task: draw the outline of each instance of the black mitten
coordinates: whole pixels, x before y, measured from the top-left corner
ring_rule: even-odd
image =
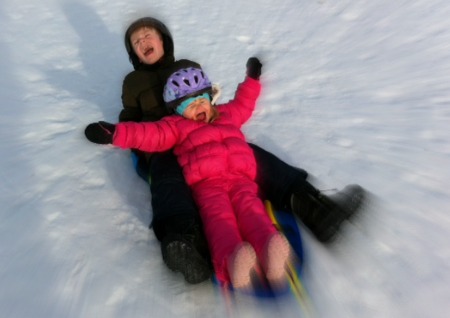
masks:
[[[113,124],[102,121],[96,123],[92,123],[87,126],[85,130],[85,135],[87,139],[94,143],[101,144],[108,144],[112,143],[113,137],[115,130],[115,125]]]
[[[254,57],[250,57],[252,58],[249,58],[246,65],[247,69],[247,76],[248,76],[256,80],[259,80],[261,73],[262,64],[261,63],[258,58]]]

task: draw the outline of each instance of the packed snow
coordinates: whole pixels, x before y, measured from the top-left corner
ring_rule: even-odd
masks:
[[[450,189],[450,5],[447,0],[312,1],[284,0],[172,1],[78,0],[2,0],[0,7],[0,95],[3,103],[0,130],[1,201],[0,222],[0,316],[11,318],[36,317],[304,317],[308,314],[290,294],[276,301],[240,295],[230,304],[210,282],[192,286],[163,265],[159,243],[149,227],[151,212],[149,187],[134,172],[128,152],[87,142],[83,133],[86,124],[100,120],[116,122],[121,106],[121,86],[124,76],[132,70],[122,41],[127,25],[141,16],[153,16],[165,22],[174,36],[176,57],[200,61],[210,78],[222,87],[222,102],[230,99],[245,73],[245,62],[249,56],[258,55],[264,63],[262,80],[264,89],[253,118],[243,127],[248,140],[265,148],[291,164],[307,170],[320,190],[338,189],[350,183],[359,183],[373,194],[371,205],[352,223],[347,224],[337,243],[329,247],[320,244],[302,227],[306,257],[302,279],[311,299],[314,317],[447,317],[450,301],[450,218],[448,212]]]

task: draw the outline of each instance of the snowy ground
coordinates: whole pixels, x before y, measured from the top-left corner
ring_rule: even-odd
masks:
[[[81,0],[77,1],[41,0],[3,0],[0,5],[0,94],[3,106],[0,121],[0,203],[0,312],[2,317],[241,317],[303,316],[296,301],[286,299],[277,303],[242,297],[230,310],[209,282],[191,287],[163,265],[155,236],[148,229],[151,211],[147,186],[134,174],[128,152],[87,143],[82,133],[86,124],[99,120],[115,121],[119,111],[122,78],[131,70],[123,45],[123,33],[130,21],[149,14],[165,21],[174,35],[177,57],[200,61],[212,79],[223,87],[223,100],[228,100],[243,77],[246,58],[256,54],[264,61],[264,92],[254,116],[244,128],[249,140],[271,151],[290,163],[305,169],[315,176],[321,188],[338,188],[353,182],[363,185],[378,198],[364,216],[346,228],[345,235],[333,248],[322,247],[305,232],[306,259],[304,278],[318,317],[447,317],[450,300],[450,220],[448,209],[450,194],[450,4],[447,0],[313,1],[284,0],[170,1]]]

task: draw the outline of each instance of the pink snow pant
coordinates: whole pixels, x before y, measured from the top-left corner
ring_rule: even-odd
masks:
[[[245,241],[250,243],[255,250],[257,256],[261,261],[264,256],[264,250],[269,239],[277,231],[269,217],[261,200],[258,196],[258,185],[248,178],[241,176],[231,176],[222,178],[209,179],[195,184],[192,188],[194,197],[198,206],[204,227],[205,234],[208,242],[214,268],[218,281],[223,284],[230,282],[227,266],[227,261],[238,245]]]

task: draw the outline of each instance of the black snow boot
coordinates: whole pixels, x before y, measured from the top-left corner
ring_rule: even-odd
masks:
[[[342,190],[331,195],[325,195],[308,183],[304,183],[306,185],[292,194],[291,203],[292,209],[295,215],[299,217],[302,222],[313,234],[319,241],[326,243],[334,240],[343,222],[349,219],[357,213],[361,208],[366,196],[366,191],[358,185],[348,185]]]
[[[198,284],[210,278],[212,274],[212,267],[206,241],[199,227],[194,225],[189,230],[182,234],[176,233],[178,234],[169,233],[162,239],[161,246],[163,259],[168,268],[176,272],[181,272],[188,283],[193,284]]]

